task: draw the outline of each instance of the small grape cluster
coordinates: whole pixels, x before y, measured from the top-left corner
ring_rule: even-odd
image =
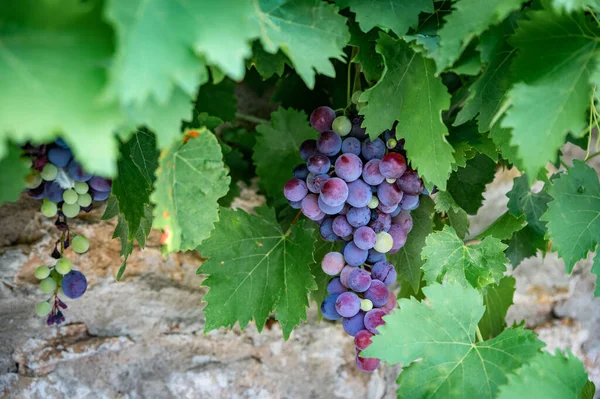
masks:
[[[419,195],[427,193],[419,176],[407,163],[403,139],[397,140],[395,129],[385,131],[372,141],[361,126],[363,117],[338,115],[330,107],[318,107],[310,115],[310,123],[319,133],[317,140],[306,140],[300,146],[300,156],[306,162],[296,166],[293,172],[294,177],[285,184],[283,191],[291,206],[300,210],[305,216],[319,224],[323,240],[344,242],[342,252],[327,252],[321,263],[323,271],[332,277],[327,286],[328,296],[321,305],[321,312],[326,319],[337,320],[341,318],[344,330],[355,339],[357,367],[369,373],[378,367],[379,359],[362,357],[360,352],[370,345],[372,336],[378,333],[377,327],[384,324],[383,317],[397,306],[396,296],[388,287],[396,281],[397,274],[393,265],[386,261],[386,253],[393,254],[403,247],[412,228],[413,222],[410,212],[419,206]]]

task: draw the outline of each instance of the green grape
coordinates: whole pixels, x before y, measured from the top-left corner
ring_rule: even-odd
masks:
[[[66,204],[73,204],[77,203],[78,198],[78,194],[73,189],[69,189],[64,191],[63,195],[63,199]]]
[[[392,178],[386,178],[386,182],[390,184],[392,184],[396,182],[396,179]]]
[[[39,187],[42,182],[43,181],[39,171],[35,170],[32,170],[25,178],[25,184],[27,188],[32,189]]]
[[[362,91],[358,90],[360,91],[357,91],[352,94],[351,101],[352,103],[357,104],[359,103],[359,99],[362,93]]]
[[[58,174],[58,170],[57,167],[50,163],[47,163],[44,167],[41,173],[42,180],[51,181],[55,180]]]
[[[81,235],[77,235],[72,239],[71,244],[71,246],[76,253],[81,254],[86,252],[89,248],[89,241],[85,236]]]
[[[79,194],[83,194],[87,193],[89,189],[89,185],[87,183],[83,182],[76,182],[74,186],[74,190]]]
[[[50,293],[54,291],[56,289],[57,285],[56,281],[53,278],[49,277],[40,282],[40,288],[42,292],[46,293]]]
[[[51,311],[52,308],[50,304],[46,301],[37,304],[35,310],[36,314],[40,317],[44,317],[48,315]]]
[[[372,198],[368,205],[366,206],[371,209],[376,209],[378,206],[379,205],[379,201],[377,197],[376,196],[372,196]]]
[[[386,145],[388,149],[394,149],[397,145],[398,143],[396,139],[392,138],[391,138],[387,141]]]
[[[349,134],[352,128],[352,123],[348,117],[342,115],[334,119],[332,123],[332,130],[333,130],[341,136],[345,136]]]
[[[378,233],[377,232],[377,237],[376,242],[374,248],[377,251],[381,253],[386,253],[390,251],[393,245],[393,240],[392,236],[388,233],[383,231]]]
[[[360,307],[362,311],[367,312],[373,309],[373,304],[371,300],[367,299],[361,299],[361,303]]]
[[[41,212],[44,216],[49,217],[54,217],[57,213],[57,204],[48,200],[44,200],[44,201],[41,207]]]
[[[50,275],[50,270],[48,266],[43,265],[36,268],[34,274],[37,279],[42,280],[46,278]]]
[[[80,211],[80,206],[77,204],[66,204],[66,203],[62,205],[62,211],[65,216],[69,218],[73,218],[73,217],[77,216]]]
[[[55,266],[56,271],[62,275],[64,275],[68,273],[72,270],[72,262],[67,258],[60,258],[57,262]]]
[[[90,194],[88,193],[83,193],[85,194],[80,194],[76,203],[82,207],[86,207],[89,206],[92,202],[92,198]]]

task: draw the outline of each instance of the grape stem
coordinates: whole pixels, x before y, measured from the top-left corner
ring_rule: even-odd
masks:
[[[245,121],[257,124],[269,124],[270,122],[268,120],[250,115],[242,113],[237,112],[235,115],[237,119],[245,120]]]
[[[65,232],[63,232],[61,233],[60,244],[61,248],[60,251],[61,257],[62,257],[64,250]]]
[[[302,212],[303,211],[299,210],[291,224],[287,230],[284,235],[284,237],[288,237],[291,233],[292,228],[292,226],[293,228],[300,218],[302,214]]]
[[[481,332],[478,326],[476,326],[476,335],[478,342],[483,342],[484,340],[482,336]]]

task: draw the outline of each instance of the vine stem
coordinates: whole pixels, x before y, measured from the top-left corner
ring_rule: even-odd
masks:
[[[61,258],[64,252],[64,246],[65,236],[65,232],[62,232],[60,240],[60,244],[61,248],[60,250]]]
[[[242,113],[236,112],[235,116],[238,119],[244,120],[252,123],[259,124],[269,124],[270,122],[268,120],[250,115]]]
[[[291,224],[287,230],[284,235],[284,237],[288,237],[291,233],[292,227],[297,223],[300,218],[302,214],[302,212],[303,211],[299,210]]]
[[[596,152],[588,156],[585,160],[585,162],[586,162],[600,155],[600,151],[598,152]]]
[[[476,335],[477,339],[479,342],[483,342],[484,340],[482,336],[481,332],[478,326],[476,326]]]

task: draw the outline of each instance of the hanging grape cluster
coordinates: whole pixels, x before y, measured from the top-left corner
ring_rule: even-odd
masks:
[[[55,225],[60,233],[60,238],[56,241],[51,255],[56,261],[53,266],[41,265],[35,271],[35,277],[40,280],[40,290],[45,294],[50,294],[49,298],[37,304],[35,311],[38,316],[47,318],[47,325],[59,324],[65,321],[63,311],[68,307],[59,296],[76,299],[82,296],[87,288],[87,280],[84,274],[73,268],[72,261],[65,256],[65,251],[70,247],[78,254],[85,253],[89,248],[89,241],[84,235],[75,235],[71,238],[71,229],[68,223],[68,218],[76,217],[81,211],[88,212],[93,208],[93,201],[105,201],[110,194],[112,184],[110,180],[87,173],[74,158],[68,146],[61,138],[51,144],[38,146],[26,145],[24,151],[31,161],[31,170],[26,179],[27,194],[32,198],[42,200],[41,213],[48,218],[56,217]]]
[[[305,162],[295,167],[292,179],[285,184],[283,191],[291,206],[302,211],[305,216],[319,224],[321,237],[326,241],[344,241],[342,252],[327,252],[321,263],[323,271],[332,277],[327,286],[328,296],[321,305],[321,312],[326,319],[333,320],[341,319],[344,331],[355,338],[357,366],[361,371],[372,372],[379,366],[379,359],[362,357],[360,352],[370,345],[372,336],[378,333],[377,327],[384,324],[383,317],[397,306],[395,295],[388,287],[396,281],[397,274],[393,265],[386,261],[386,253],[393,254],[404,246],[413,223],[410,212],[419,206],[419,194],[426,193],[423,182],[407,162],[403,139],[397,140],[395,129],[385,131],[372,141],[361,126],[362,117],[353,115],[338,115],[330,107],[318,107],[310,115],[310,123],[319,133],[318,139],[304,141],[300,147],[300,155]]]

